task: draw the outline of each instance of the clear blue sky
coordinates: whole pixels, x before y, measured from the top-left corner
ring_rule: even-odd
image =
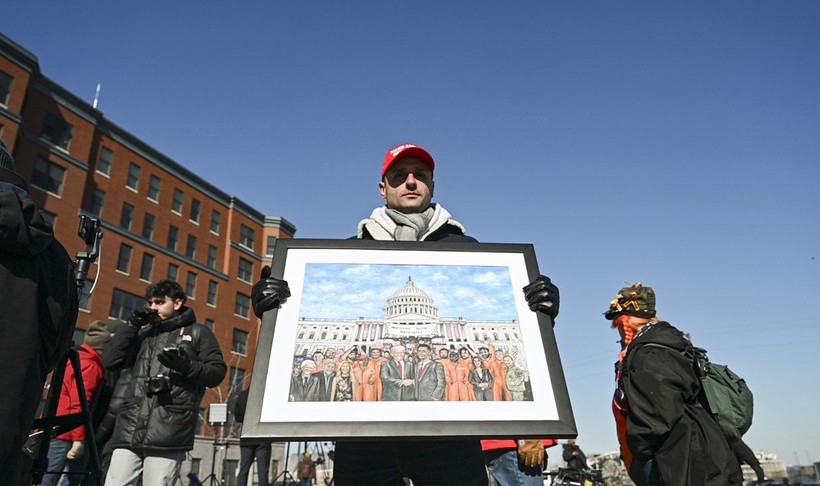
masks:
[[[280,215],[298,226],[297,238],[342,238],[354,234],[357,222],[381,203],[376,187],[383,154],[389,146],[409,140],[429,148],[437,159],[436,198],[482,242],[534,243],[541,270],[561,286],[562,304],[556,330],[582,446],[588,453],[614,450],[617,444],[610,409],[617,335],[600,315],[621,285],[639,281],[656,288],[660,314],[746,378],[756,395],[756,421],[746,438],[752,448],[776,452],[785,463],[820,461],[820,317],[820,3],[815,1],[555,2],[442,1],[174,2],[66,2],[31,0],[3,8],[2,32],[35,54],[45,75],[90,102],[98,82],[102,85],[99,108],[107,118],[225,190],[267,214]]]

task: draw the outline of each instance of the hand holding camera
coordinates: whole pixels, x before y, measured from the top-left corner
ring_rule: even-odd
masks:
[[[184,375],[190,371],[192,365],[192,361],[189,355],[177,346],[173,347],[166,347],[157,357],[158,361],[172,370]]]
[[[158,313],[156,309],[142,308],[134,310],[128,321],[128,325],[136,329],[140,329],[146,325],[155,322],[158,318]]]

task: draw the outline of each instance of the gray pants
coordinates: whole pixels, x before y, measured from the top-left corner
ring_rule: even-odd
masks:
[[[185,457],[185,453],[170,453],[166,455],[155,455],[143,457],[127,449],[119,449],[113,451],[110,464],[104,486],[131,486],[139,484],[143,486],[165,486],[175,484],[179,481],[181,464]]]

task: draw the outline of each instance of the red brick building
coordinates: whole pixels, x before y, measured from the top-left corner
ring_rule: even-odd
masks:
[[[127,319],[133,309],[144,305],[144,293],[149,282],[173,277],[187,290],[189,306],[194,309],[199,321],[211,327],[220,343],[230,374],[218,388],[208,390],[202,405],[204,418],[210,403],[226,402],[233,386],[237,391],[246,385],[252,371],[260,322],[253,314],[250,302],[251,289],[278,238],[292,238],[297,228],[282,217],[264,215],[237,198],[226,193],[104,117],[103,113],[43,75],[35,56],[0,33],[0,137],[7,143],[15,159],[17,172],[30,183],[30,193],[35,202],[53,217],[57,238],[73,256],[87,247],[77,233],[80,214],[100,219],[103,236],[98,264],[91,267],[83,294],[74,342],[82,342],[83,332],[93,320]],[[201,433],[210,434],[207,425]]]

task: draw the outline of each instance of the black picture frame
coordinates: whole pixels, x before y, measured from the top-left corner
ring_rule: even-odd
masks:
[[[271,264],[272,277],[287,279],[292,295],[281,308],[264,314],[241,437],[243,442],[319,440],[469,438],[570,438],[578,436],[550,317],[529,310],[521,288],[539,275],[534,248],[529,244],[462,243],[302,239],[278,240]],[[392,347],[402,345],[417,354],[419,345],[432,344],[436,353],[458,344],[476,353],[488,339],[500,360],[516,364],[528,377],[528,385],[520,392],[518,373],[502,373],[518,391],[502,397],[510,400],[474,401],[455,388],[459,381],[447,382],[447,395],[440,401],[425,400],[373,401],[373,378],[376,359],[356,360],[353,353],[371,354],[400,352]],[[361,401],[324,401],[304,387],[305,397],[299,395],[301,387],[290,380],[304,364],[307,376],[316,350],[316,361],[334,362],[344,373],[356,366],[366,376],[356,390]],[[450,375],[463,377],[466,369],[461,360],[446,362]],[[335,398],[345,397],[345,384],[353,381],[339,376]],[[385,379],[381,392],[385,397],[397,389]],[[487,394],[473,386],[475,396]]]

